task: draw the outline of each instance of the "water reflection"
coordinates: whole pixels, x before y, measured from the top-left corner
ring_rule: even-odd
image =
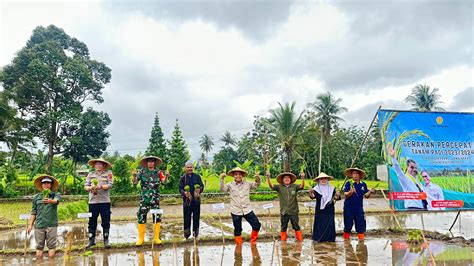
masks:
[[[35,248],[34,234],[32,233],[28,236],[25,235],[25,229],[0,232],[0,248],[5,249],[23,249],[26,241],[27,246],[30,250]],[[115,223],[111,225],[110,239],[112,244],[119,243],[128,243],[136,241],[137,230],[135,222],[129,222],[125,223]],[[427,213],[423,214],[426,230],[447,233],[450,226],[456,215],[453,211],[448,213]],[[68,232],[72,233],[72,245],[84,245],[86,240],[84,237],[84,225],[58,226],[58,243],[61,248],[65,246]],[[470,225],[474,224],[474,212],[463,212],[453,229],[454,236],[462,236],[467,239],[474,238],[474,227]],[[395,226],[393,218],[391,214],[381,214],[377,215],[366,215],[367,225],[367,229],[386,229]],[[182,238],[182,225],[177,221],[169,221],[163,223],[163,240],[178,239]],[[417,213],[397,213],[397,218],[403,228],[421,228],[421,214]],[[279,231],[280,222],[278,218],[272,217],[273,218],[265,217],[265,220],[262,219],[262,225],[261,236],[273,232],[276,236]],[[202,222],[200,231],[203,236],[220,236],[220,229]],[[300,224],[304,233],[310,233],[312,228],[311,219],[307,216],[300,216]],[[336,215],[336,230],[341,231],[343,227],[342,216]],[[146,240],[152,239],[153,232],[150,228],[147,232]],[[243,226],[244,231],[250,232],[252,228],[245,222]],[[293,230],[289,230],[289,239],[294,239],[294,235]],[[224,220],[224,224],[230,227],[234,226],[228,220]],[[101,241],[101,231],[98,229],[98,240]],[[225,235],[233,235],[230,233],[225,231]]]
[[[145,252],[143,251],[138,251],[136,252],[138,263],[138,265],[141,266],[149,265],[158,266],[160,265],[160,252],[158,251]],[[148,260],[148,264],[147,261],[145,258],[145,253],[149,254],[150,252],[151,254],[151,258],[147,258]],[[108,261],[107,264],[103,264],[106,265],[108,265]]]
[[[191,250],[187,247],[184,249],[183,256],[183,265],[186,266],[196,266],[200,265],[200,260],[199,249],[197,246]]]
[[[68,257],[61,254],[54,260],[45,258],[41,260],[35,260],[33,256],[28,256],[25,262],[20,256],[0,257],[0,265],[97,265],[184,265],[188,266],[207,265],[304,265],[385,265],[389,264],[398,265],[429,265],[433,264],[432,256],[438,265],[447,264],[472,265],[474,248],[458,246],[441,242],[433,241],[426,245],[410,245],[399,239],[367,238],[363,243],[356,240],[346,241],[339,238],[334,243],[315,243],[309,240],[298,243],[291,241],[285,243],[275,242],[275,250],[273,241],[261,241],[255,246],[248,243],[238,246],[232,244],[224,245],[201,245],[195,248],[192,243],[183,247],[149,250],[151,249],[130,249],[111,252],[104,250],[94,250],[94,254],[88,258],[75,253]]]
[[[451,245],[447,245],[441,242],[432,241],[428,244],[413,245],[402,241],[393,241],[392,247],[393,265],[417,265],[421,264],[426,265],[444,264],[457,265],[472,265],[473,261],[473,257],[472,255],[474,251],[472,248],[464,248]]]
[[[300,242],[293,243],[281,242],[281,260],[283,265],[299,265],[301,261],[302,245],[302,243]]]
[[[337,264],[337,259],[342,257],[341,248],[340,244],[339,243],[331,242],[321,243],[313,242],[312,249],[311,262],[314,258],[315,263],[318,264],[328,264],[332,265]]]
[[[262,261],[260,255],[260,253],[258,249],[258,245],[250,245],[250,247],[251,263],[248,265],[253,265],[257,266],[262,265]],[[234,266],[239,266],[244,265],[244,255],[242,251],[243,249],[243,245],[235,245],[234,252]],[[221,265],[225,265],[221,259]]]
[[[344,246],[346,262],[346,265],[366,265],[368,262],[368,249],[366,244],[365,246],[365,242],[361,242],[359,241],[355,246],[355,251],[351,242],[347,241],[345,241]]]
[[[381,215],[376,215],[375,218],[377,221],[377,227],[380,228],[396,228],[398,227],[397,220],[398,222],[402,228],[405,228],[406,226],[407,214],[403,214],[397,213],[395,219],[395,216],[390,214],[391,215],[385,215],[387,214]]]

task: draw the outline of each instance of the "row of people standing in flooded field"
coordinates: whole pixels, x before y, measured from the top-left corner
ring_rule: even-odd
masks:
[[[85,183],[85,190],[89,192],[89,212],[93,215],[89,218],[88,229],[88,248],[97,244],[95,243],[98,216],[100,215],[103,232],[104,247],[110,248],[109,236],[111,212],[110,199],[110,190],[113,185],[113,176],[110,169],[112,165],[104,159],[93,159],[87,163],[95,169],[87,177]],[[256,243],[261,224],[250,205],[250,190],[257,188],[261,182],[259,174],[256,174],[255,182],[244,181],[243,178],[248,175],[246,171],[237,167],[226,173],[221,173],[220,190],[230,194],[230,209],[234,230],[235,244],[242,245],[242,218],[251,224],[252,229],[250,240],[252,244]],[[41,256],[46,242],[51,256],[53,256],[57,240],[57,207],[60,197],[57,191],[59,184],[53,176],[41,175],[35,181],[35,185],[40,192],[51,190],[48,195],[42,197],[38,194],[33,198],[32,217],[28,230],[28,234],[35,223],[35,237],[37,244],[37,255]],[[132,172],[134,184],[140,183],[140,201],[137,213],[138,231],[137,247],[143,245],[146,228],[147,215],[150,209],[160,209],[160,186],[168,181],[169,172],[164,173],[157,167],[163,162],[160,158],[153,156],[147,156],[140,161],[141,169]],[[341,198],[338,192],[329,184],[332,177],[322,173],[314,179],[318,184],[310,191],[310,197],[316,200],[316,207],[313,235],[313,240],[322,242],[335,240],[334,210],[334,202]],[[281,236],[282,241],[286,241],[288,224],[290,221],[299,242],[304,238],[299,225],[297,191],[304,189],[304,173],[300,174],[302,181],[300,185],[294,184],[296,177],[293,173],[285,172],[277,176],[278,186],[271,183],[270,174],[266,173],[267,181],[271,189],[278,192],[280,200]],[[374,190],[369,191],[365,183],[360,180],[365,177],[365,172],[356,168],[350,168],[345,171],[346,176],[351,175],[354,181],[352,185],[346,183],[344,189],[345,196],[344,211],[344,238],[348,238],[354,222],[359,239],[363,240],[365,229],[365,221],[362,202],[363,198],[368,198]],[[183,200],[183,228],[184,236],[187,240],[191,235],[191,220],[193,237],[197,238],[199,234],[200,208],[200,196],[205,188],[200,176],[193,172],[193,163],[189,161],[185,165],[186,173],[179,179],[179,190]],[[160,244],[161,215],[157,213],[153,215],[154,227],[154,243]],[[224,184],[224,176],[232,176],[234,181]]]
[[[249,239],[252,244],[256,243],[261,224],[250,205],[250,190],[257,188],[261,182],[259,173],[256,173],[255,182],[251,182],[242,180],[249,174],[244,170],[237,167],[226,173],[221,173],[220,190],[230,194],[230,211],[234,229],[234,236],[236,244],[242,244],[242,220],[245,219],[253,228]],[[140,161],[141,169],[137,172],[132,172],[134,185],[140,182],[141,189],[139,209],[137,213],[138,227],[138,237],[137,246],[141,246],[144,242],[146,227],[147,213],[152,209],[160,209],[160,186],[167,182],[169,174],[158,170],[158,166],[163,162],[160,158],[153,156],[147,156]],[[313,180],[318,183],[310,192],[310,198],[316,199],[315,214],[312,239],[319,242],[335,241],[334,207],[335,201],[342,199],[338,191],[330,184],[331,176],[322,173]],[[363,170],[356,168],[347,168],[344,175],[352,177],[353,182],[346,182],[344,188],[344,238],[348,239],[354,223],[359,240],[363,240],[366,229],[365,216],[362,203],[364,198],[369,198],[375,190],[369,190],[362,180],[366,175]],[[302,181],[300,185],[294,184],[297,178],[293,173],[285,172],[275,177],[279,185],[272,185],[269,172],[265,174],[270,188],[278,192],[280,201],[281,230],[280,234],[282,242],[287,239],[287,229],[290,221],[298,241],[302,241],[303,237],[299,224],[297,195],[298,191],[304,189],[304,173],[300,173]],[[187,240],[192,234],[194,238],[198,238],[199,234],[200,208],[200,196],[204,189],[204,185],[200,176],[194,172],[193,162],[189,161],[185,163],[185,174],[180,177],[179,184],[179,191],[183,200],[183,230],[184,236]],[[102,225],[104,232],[104,246],[109,248],[108,237],[108,229],[110,225],[110,197],[108,193],[112,183],[112,173],[103,171],[112,166],[104,160],[98,159],[89,161],[89,165],[94,165],[96,171],[89,174],[85,184],[86,190],[94,191],[98,188],[109,198],[108,203],[103,207],[90,205],[99,203],[94,200],[94,193],[90,193],[89,209],[92,214],[89,224],[89,248],[95,244],[95,230],[97,223],[98,210],[108,209],[105,218],[105,224],[101,212]],[[154,243],[160,244],[161,214],[153,214],[154,228]],[[107,183],[93,187],[90,181],[102,175],[107,176],[98,179]],[[226,184],[223,179],[227,176],[232,176],[235,180]]]
[[[237,245],[242,245],[242,217],[253,227],[250,237],[251,245],[256,243],[261,225],[250,204],[250,189],[256,189],[260,184],[260,177],[256,172],[255,182],[243,181],[243,177],[248,174],[244,169],[235,168],[228,173],[221,174],[220,187],[221,191],[229,192],[230,196],[231,214],[234,227],[234,237]],[[316,199],[315,214],[312,239],[318,242],[334,242],[336,236],[334,216],[335,211],[334,207],[335,201],[340,200],[342,195],[329,183],[334,177],[321,173],[313,181],[317,182],[316,186],[310,190],[310,198]],[[366,228],[365,214],[363,208],[363,199],[368,198],[375,193],[374,189],[369,190],[366,183],[362,181],[366,174],[363,170],[356,168],[349,168],[345,170],[345,175],[352,178],[353,182],[346,182],[343,189],[345,198],[344,205],[344,228],[343,239],[349,239],[354,223],[359,240],[364,240]],[[299,223],[299,212],[297,196],[298,192],[304,189],[304,173],[300,173],[301,181],[300,185],[294,184],[297,178],[295,174],[287,171],[278,175],[276,179],[279,184],[272,184],[270,174],[266,173],[267,182],[270,188],[278,193],[279,198],[281,227],[280,236],[281,241],[287,241],[287,229],[290,221],[295,233],[296,241],[303,241],[303,235]],[[224,185],[225,175],[233,176],[235,180]]]

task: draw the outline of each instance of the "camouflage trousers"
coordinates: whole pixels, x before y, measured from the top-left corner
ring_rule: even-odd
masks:
[[[141,224],[145,224],[147,221],[147,215],[151,208],[152,209],[159,209],[159,202],[158,202],[155,204],[148,204],[142,201],[141,200],[137,214],[138,223]],[[161,215],[159,214],[153,214],[153,220],[157,222],[161,222]],[[156,216],[156,221],[155,219]]]

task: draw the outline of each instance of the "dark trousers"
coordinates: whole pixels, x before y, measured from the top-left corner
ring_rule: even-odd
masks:
[[[364,233],[366,230],[366,222],[364,213],[358,212],[355,213],[351,212],[344,211],[344,232],[350,233],[355,222],[355,228],[357,233]]]
[[[200,209],[200,204],[193,204],[189,206],[183,205],[184,231],[184,235],[187,239],[191,234],[190,228],[191,226],[191,217],[192,215],[192,219],[194,236],[197,237],[199,233],[200,210]]]
[[[244,219],[252,226],[252,230],[255,231],[259,231],[261,227],[261,224],[256,216],[253,211],[245,215],[237,215],[231,214],[234,228],[234,236],[240,236],[242,231],[242,218],[246,218]]]
[[[300,229],[299,223],[299,219],[298,215],[292,215],[284,214],[286,215],[281,215],[281,232],[286,232],[288,227],[288,223],[291,221],[292,226],[295,231],[299,231]]]
[[[110,203],[98,203],[94,204],[89,204],[89,212],[91,212],[93,216],[89,218],[88,230],[91,237],[95,236],[96,232],[97,224],[97,220],[100,213],[101,219],[101,225],[103,229],[103,233],[108,235],[110,227],[110,218],[111,216]]]

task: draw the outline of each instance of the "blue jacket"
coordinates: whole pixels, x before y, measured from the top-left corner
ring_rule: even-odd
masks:
[[[352,183],[355,189],[355,193],[351,196],[347,198],[345,198],[344,203],[344,212],[357,213],[364,213],[363,206],[363,202],[364,196],[369,190],[367,187],[366,183],[362,181],[358,184],[352,181],[349,181],[345,183],[344,188],[344,192],[348,192],[350,190]]]

